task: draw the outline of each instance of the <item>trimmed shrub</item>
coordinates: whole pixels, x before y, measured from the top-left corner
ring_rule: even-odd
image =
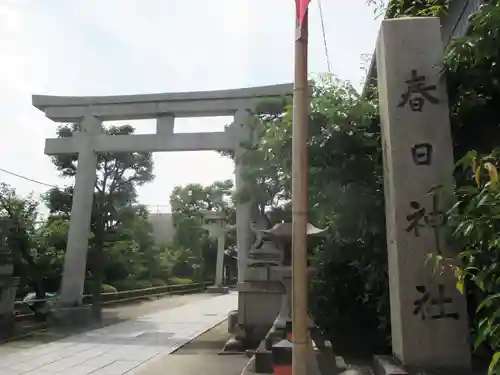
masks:
[[[102,293],[116,293],[118,290],[114,286],[107,284],[103,284],[101,289]]]
[[[123,280],[120,280],[113,283],[114,287],[119,291],[125,291],[139,289],[143,289],[144,287],[140,284],[138,280],[129,277]]]
[[[153,287],[156,287],[167,286],[167,282],[164,280],[160,278],[153,278],[151,281]]]
[[[153,286],[152,282],[149,280],[138,280],[137,283],[140,287],[139,289],[143,289],[150,288]]]
[[[189,278],[180,278],[174,277],[169,280],[169,284],[174,285],[183,285],[192,284],[193,282],[193,280]]]

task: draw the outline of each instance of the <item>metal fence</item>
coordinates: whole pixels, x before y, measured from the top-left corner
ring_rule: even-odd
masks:
[[[114,292],[101,294],[103,305],[108,305],[129,302],[143,299],[156,298],[168,295],[185,294],[203,291],[209,286],[213,284],[213,280],[208,282],[183,284],[177,285],[170,285],[123,291]],[[38,300],[24,301],[15,301],[14,306],[16,319],[20,320],[27,319],[35,315],[29,307],[30,304],[41,302],[49,304],[56,304],[58,300],[57,296],[56,298],[51,298]],[[83,296],[82,303],[89,306],[92,302],[92,295],[88,294]]]

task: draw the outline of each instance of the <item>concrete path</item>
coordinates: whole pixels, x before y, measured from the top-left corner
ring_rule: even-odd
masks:
[[[237,308],[237,293],[230,294],[202,300],[179,307],[158,312],[135,319],[70,337],[45,345],[38,346],[17,352],[0,358],[0,375],[44,375],[59,374],[82,375],[130,375],[137,374],[154,361],[174,351],[198,336],[226,319],[229,311]]]
[[[170,295],[151,300],[140,300],[122,304],[108,305],[104,306],[103,311],[103,321],[101,326],[76,327],[70,330],[46,329],[30,333],[28,336],[21,339],[15,339],[4,343],[0,343],[0,364],[1,362],[1,357],[36,346],[46,344],[64,339],[71,336],[130,320],[135,320],[143,316],[179,307],[191,303],[214,297],[214,294],[204,293],[194,293],[196,294],[176,295]]]
[[[231,336],[228,332],[227,327],[227,323],[223,322],[205,333],[199,336],[175,352],[165,356],[158,360],[154,361],[146,366],[136,375],[164,375],[168,374],[175,375],[240,375],[250,359],[243,354],[239,355],[231,354],[219,355],[219,353],[227,341]]]

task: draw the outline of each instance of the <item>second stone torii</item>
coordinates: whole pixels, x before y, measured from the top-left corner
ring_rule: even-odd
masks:
[[[225,252],[226,234],[228,230],[226,223],[226,217],[220,213],[211,211],[203,212],[203,218],[205,223],[202,227],[209,232],[209,236],[217,240],[217,256],[215,282],[214,285],[207,288],[207,291],[211,293],[222,293],[224,294],[229,292],[229,288],[223,285],[224,271],[224,260]]]

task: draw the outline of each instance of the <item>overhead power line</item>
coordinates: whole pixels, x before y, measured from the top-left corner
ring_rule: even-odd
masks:
[[[322,33],[324,46],[326,61],[327,65],[328,73],[332,73],[331,69],[331,65],[329,56],[327,40],[326,35],[323,13],[322,4],[321,0],[318,0],[318,4],[320,17]]]
[[[14,176],[34,183],[48,187],[54,188],[58,188],[58,186],[50,184],[33,179],[16,173],[6,170],[7,169],[0,168],[0,171]]]
[[[60,188],[58,186],[40,181],[11,171],[7,170],[3,168],[0,168],[0,172],[3,172],[21,179],[34,183],[48,187],[53,188]],[[166,204],[159,204],[155,205],[153,204],[149,204],[145,207],[151,208],[155,208],[157,212],[160,212],[166,209],[170,210],[170,205]]]

